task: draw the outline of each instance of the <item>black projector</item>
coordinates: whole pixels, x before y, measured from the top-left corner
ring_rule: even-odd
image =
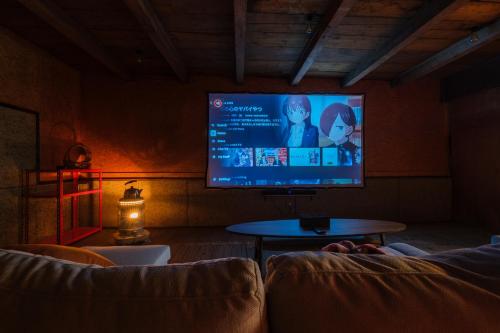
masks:
[[[326,230],[330,229],[330,217],[326,216],[304,216],[300,217],[300,227],[305,230],[312,230],[319,229]]]

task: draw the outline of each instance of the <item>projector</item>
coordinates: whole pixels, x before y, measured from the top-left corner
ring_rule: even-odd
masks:
[[[310,230],[321,229],[326,230],[330,229],[330,217],[326,216],[304,216],[300,217],[300,227],[305,230]]]

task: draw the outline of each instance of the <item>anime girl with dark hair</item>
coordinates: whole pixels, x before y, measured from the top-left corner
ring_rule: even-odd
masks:
[[[311,125],[311,105],[307,96],[301,95],[290,95],[285,100],[283,104],[282,113],[287,117],[287,125],[283,133],[282,140],[282,147],[318,147],[318,127]]]
[[[320,127],[322,131],[333,143],[327,147],[339,147],[339,159],[341,165],[350,165],[357,162],[356,157],[355,159],[357,146],[349,140],[351,135],[354,131],[356,124],[356,117],[354,112],[350,106],[342,103],[333,103],[324,110],[321,116],[320,123]]]

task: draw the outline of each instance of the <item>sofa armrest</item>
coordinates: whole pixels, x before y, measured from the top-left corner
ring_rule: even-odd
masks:
[[[159,266],[167,265],[171,257],[170,248],[168,245],[144,245],[142,246],[89,246],[83,247],[89,250],[99,254],[109,259],[118,266],[136,266],[140,265]]]

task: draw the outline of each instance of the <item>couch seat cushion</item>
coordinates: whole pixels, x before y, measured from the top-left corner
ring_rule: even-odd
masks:
[[[255,262],[249,259],[233,258],[193,263],[162,266],[134,266],[97,268],[89,265],[74,264],[50,258],[12,251],[0,250],[0,319],[2,332],[16,333],[21,332],[53,333],[64,332],[122,333],[135,332],[161,333],[170,332],[215,332],[258,333],[267,331],[264,292],[259,270]]]
[[[271,332],[386,332],[492,332],[500,330],[500,295],[492,285],[500,285],[500,274],[484,276],[479,272],[457,273],[460,266],[456,257],[452,265],[441,258],[439,264],[434,262],[413,257],[400,257],[381,255],[351,255],[327,253],[302,252],[286,254],[269,258],[267,265],[268,275],[266,281],[269,319]],[[500,265],[500,248],[482,252],[487,257],[491,265]],[[460,279],[466,275],[469,279]],[[452,270],[453,274],[447,272]]]

